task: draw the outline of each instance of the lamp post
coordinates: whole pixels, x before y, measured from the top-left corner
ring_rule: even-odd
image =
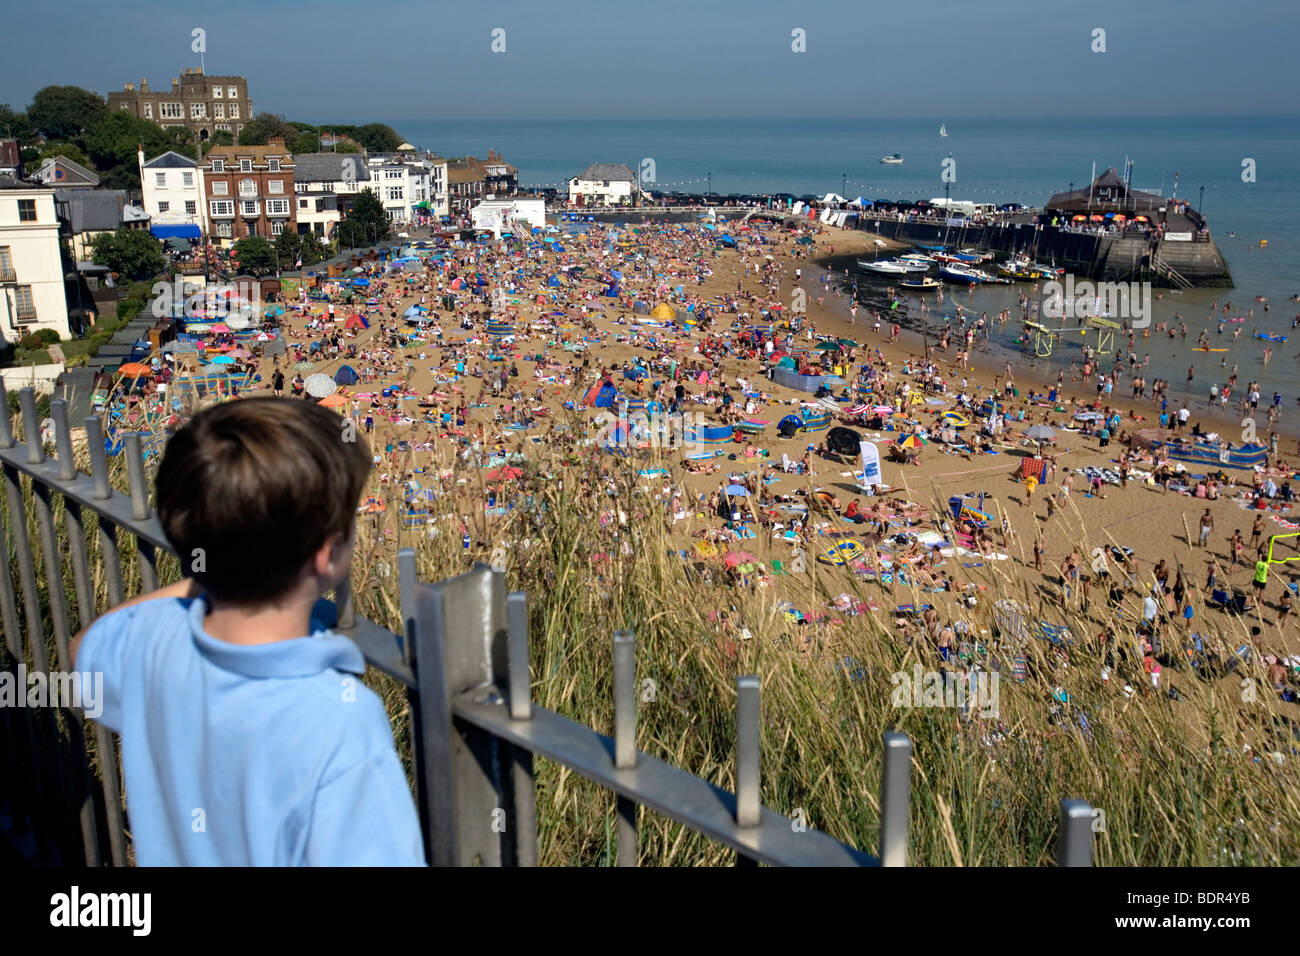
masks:
[[[706,173],[708,182],[707,191],[707,195],[712,196],[711,179],[712,176],[711,171]]]
[[[842,172],[842,182],[841,197],[846,199],[846,192],[847,174]]]
[[[1205,188],[1203,185],[1199,187],[1199,195],[1197,211],[1200,215],[1201,220],[1203,225],[1205,219],[1203,209],[1203,200]]]

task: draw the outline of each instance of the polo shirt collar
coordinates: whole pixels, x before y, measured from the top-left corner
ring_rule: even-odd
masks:
[[[199,654],[219,668],[252,678],[297,678],[314,676],[330,669],[361,675],[366,669],[365,659],[358,647],[348,638],[333,632],[314,615],[310,621],[311,633],[304,637],[258,645],[238,645],[219,640],[206,633],[203,623],[211,605],[205,596],[190,600],[188,615],[191,635]]]

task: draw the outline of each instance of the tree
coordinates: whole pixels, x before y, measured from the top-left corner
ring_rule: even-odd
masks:
[[[38,160],[60,156],[92,169],[93,164],[81,149],[74,143],[58,143],[48,144],[40,149]]]
[[[171,149],[193,158],[193,150],[189,142],[189,134],[185,127],[162,128],[149,121],[130,116],[126,111],[116,110],[101,117],[87,132],[85,138],[87,153],[101,175],[102,184],[108,188],[135,189],[140,187],[137,154],[138,147],[143,146],[147,160]]]
[[[348,134],[369,152],[394,152],[403,141],[393,128],[385,124],[373,123],[348,130]]]
[[[310,267],[322,261],[325,257],[326,251],[318,236],[314,233],[310,232],[301,236],[301,243],[300,252],[303,267]]]
[[[264,146],[271,137],[282,137],[286,143],[297,137],[297,130],[285,122],[283,117],[275,114],[262,112],[244,126],[239,135],[239,146]]]
[[[307,153],[316,153],[319,149],[318,134],[313,131],[301,132],[291,140],[286,140],[288,151],[294,154]]]
[[[295,264],[302,246],[302,238],[298,233],[286,229],[274,240],[274,245],[281,268],[285,270],[291,270],[296,268]]]
[[[74,86],[52,86],[43,87],[35,94],[27,112],[31,125],[45,134],[47,138],[64,140],[77,138],[103,116],[107,110],[105,100],[94,92]]]
[[[263,237],[253,236],[238,240],[234,246],[233,257],[237,262],[238,271],[259,277],[276,272],[278,261],[276,247]]]
[[[234,137],[229,131],[223,130],[218,130],[211,133],[207,145],[208,147],[219,146],[227,146],[234,145]]]
[[[0,104],[0,130],[4,131],[4,136],[16,138],[21,145],[30,141],[33,128],[26,113],[14,111],[9,104]]]
[[[362,190],[353,202],[344,220],[338,226],[338,236],[340,244],[345,247],[355,247],[372,244],[387,238],[389,230],[389,220],[381,202],[375,192],[368,188]]]
[[[166,268],[166,259],[162,252],[161,243],[146,231],[134,229],[120,228],[116,232],[97,235],[93,242],[93,260],[96,264],[105,266],[123,278],[133,280],[149,279],[161,273]]]

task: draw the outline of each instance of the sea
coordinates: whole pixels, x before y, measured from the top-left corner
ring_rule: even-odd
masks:
[[[880,202],[944,197],[943,169],[949,169],[951,199],[1041,207],[1052,194],[1083,186],[1109,166],[1122,173],[1130,161],[1132,187],[1187,201],[1203,212],[1232,273],[1235,288],[1155,292],[1152,322],[1187,323],[1187,339],[1155,333],[1134,343],[1139,360],[1149,355],[1146,377],[1169,379],[1172,398],[1189,400],[1194,411],[1207,410],[1210,384],[1222,385],[1236,368],[1236,396],[1247,381],[1258,381],[1267,400],[1275,390],[1285,397],[1283,427],[1291,433],[1300,425],[1300,330],[1291,328],[1300,308],[1300,210],[1300,116],[955,118],[907,119],[413,119],[385,119],[412,144],[444,156],[483,155],[493,148],[519,170],[520,185],[562,187],[592,162],[614,162],[653,172],[653,192],[837,194]],[[1018,294],[1033,287],[1019,284],[966,290],[949,286],[942,308],[929,299],[929,312],[921,315],[916,296],[903,296],[898,307],[914,321],[940,325],[958,301],[969,316],[1012,308],[1014,319],[996,328],[988,345],[998,358],[1031,363],[1052,371],[1080,361],[1079,346],[1057,346],[1047,359],[1021,351]],[[865,273],[857,280],[870,306],[888,281]],[[1203,329],[1223,354],[1192,351]],[[1229,317],[1246,316],[1219,333],[1215,320],[1229,303]],[[1254,330],[1288,336],[1288,342],[1265,342],[1252,338]],[[902,165],[881,165],[879,157],[899,153]],[[1264,347],[1272,346],[1271,362],[1264,364]],[[1114,344],[1127,352],[1126,338]]]

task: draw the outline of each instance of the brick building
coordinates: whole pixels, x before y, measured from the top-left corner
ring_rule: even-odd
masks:
[[[186,126],[196,141],[205,143],[215,131],[228,131],[237,143],[240,130],[254,115],[245,77],[207,75],[199,68],[187,68],[179,77],[173,78],[170,91],[150,91],[146,77],[142,78],[138,90],[133,83],[124,83],[124,90],[107,94],[108,109],[124,109],[136,117],[152,121],[163,127]]]
[[[282,139],[272,137],[265,146],[214,146],[204,157],[201,168],[211,238],[215,240],[233,240],[255,235],[271,239],[286,230],[296,231],[294,162]]]

